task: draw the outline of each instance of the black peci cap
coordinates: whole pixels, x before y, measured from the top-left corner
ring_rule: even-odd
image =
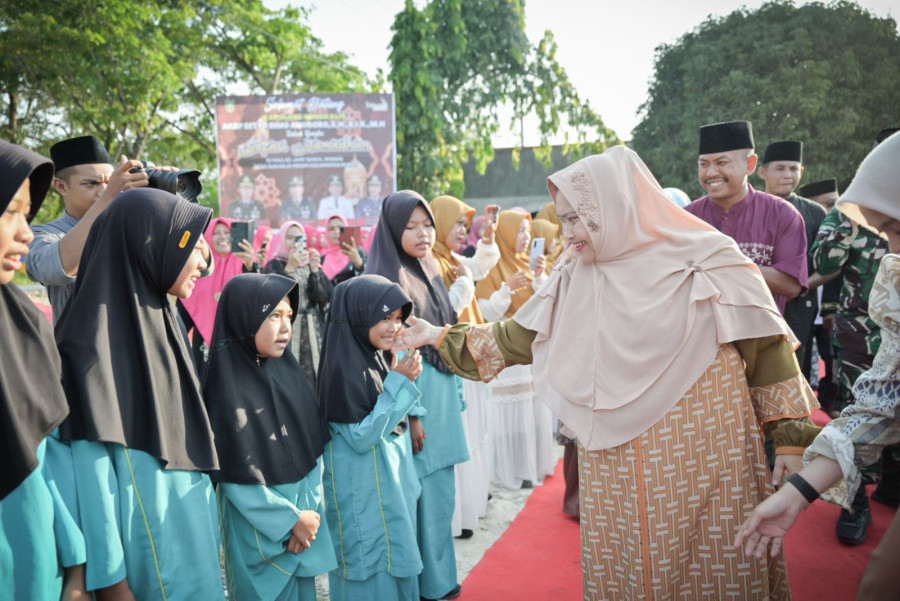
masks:
[[[113,164],[106,149],[100,140],[93,135],[89,135],[63,140],[53,145],[50,149],[50,153],[56,173],[66,168],[84,164],[99,164],[104,163]]]
[[[754,149],[754,142],[752,130],[752,124],[748,121],[733,121],[707,125],[700,127],[700,135],[699,154],[702,155],[742,149]]]
[[[819,195],[838,191],[837,179],[831,178],[810,183],[800,187],[797,191],[797,194],[802,197],[814,197]]]
[[[802,162],[802,142],[798,141],[779,141],[771,144],[766,148],[762,162],[764,164],[774,161],[789,161]]]

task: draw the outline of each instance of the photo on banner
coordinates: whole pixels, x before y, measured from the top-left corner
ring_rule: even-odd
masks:
[[[264,96],[218,96],[216,100],[220,216],[255,221],[275,227],[288,219],[325,230],[329,216],[342,215],[351,226],[360,226],[365,240],[378,219],[383,198],[396,190],[396,141],[394,94],[284,94]]]

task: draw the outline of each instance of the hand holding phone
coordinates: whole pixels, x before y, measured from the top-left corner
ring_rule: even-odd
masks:
[[[545,242],[545,238],[534,238],[532,242],[529,265],[532,270],[535,268],[537,259],[544,254]]]
[[[485,209],[485,218],[483,223],[481,235],[482,241],[492,243],[494,235],[496,229],[497,217],[499,210],[499,205],[493,204],[491,205],[487,205]]]
[[[359,226],[343,226],[339,239],[342,246],[346,244],[352,247],[357,247],[361,246],[361,234]]]
[[[247,221],[234,221],[231,225],[230,229],[231,239],[231,252],[238,253],[243,251],[240,245],[241,241],[246,240],[249,242],[253,240],[252,230],[253,222]]]

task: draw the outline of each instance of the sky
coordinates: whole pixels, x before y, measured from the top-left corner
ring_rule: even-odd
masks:
[[[671,44],[711,16],[723,16],[742,6],[755,10],[763,4],[763,0],[721,0],[714,2],[702,0],[525,0],[526,33],[533,44],[540,40],[545,30],[552,30],[558,45],[557,60],[567,72],[578,93],[600,114],[606,124],[623,140],[629,140],[633,128],[639,123],[638,110],[647,97],[648,85],[652,77],[655,49],[661,44]],[[267,6],[276,8],[289,4],[311,9],[310,23],[313,34],[324,42],[326,52],[344,51],[353,63],[371,76],[379,67],[388,72],[388,48],[394,16],[404,7],[404,0],[264,0]],[[880,17],[890,17],[900,21],[900,0],[858,0],[858,4]],[[511,132],[495,137],[495,147],[518,145],[518,132]],[[537,134],[525,123],[525,146],[537,144]],[[795,0],[795,4],[802,5],[808,2]],[[414,0],[417,5],[422,5],[424,0]]]

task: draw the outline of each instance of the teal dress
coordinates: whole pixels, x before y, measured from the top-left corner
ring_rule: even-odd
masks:
[[[62,565],[70,566],[84,563],[84,542],[75,523],[70,517],[54,483],[54,466],[47,464],[47,449],[49,444],[47,437],[37,448],[38,467],[8,495],[0,501],[0,580],[3,598],[17,600],[59,599],[63,583]]]
[[[87,549],[86,582],[88,590],[110,586],[126,578],[137,599],[164,599],[168,601],[221,600],[225,598],[219,559],[219,528],[213,488],[208,475],[198,471],[166,470],[158,459],[144,452],[114,443],[77,440],[70,442],[74,462],[81,522]]]
[[[220,483],[216,485],[225,557],[225,575],[230,597],[236,601],[247,599],[271,601],[316,600],[315,576],[332,570],[337,566],[331,536],[326,522],[322,500],[322,458],[318,459],[317,466],[298,482],[276,485]],[[287,552],[286,547],[293,527],[303,509],[318,512],[322,519],[316,538],[309,548],[298,554]]]
[[[394,431],[420,397],[417,387],[404,376],[391,371],[384,380],[384,389],[371,412],[358,424],[328,422],[333,436],[324,453],[324,481],[326,516],[338,565],[329,575],[330,593],[332,601],[365,601],[418,600],[417,576],[422,568],[416,537],[416,504],[421,490],[413,464],[409,431],[398,434]]]
[[[416,382],[423,395],[419,403],[426,413],[420,417],[426,434],[424,449],[415,455],[413,460],[422,490],[418,505],[417,527],[418,543],[424,567],[419,578],[420,595],[427,599],[438,599],[450,592],[457,584],[457,571],[452,528],[452,518],[455,506],[455,476],[453,466],[469,459],[462,417],[465,404],[460,391],[458,376],[441,372],[423,358],[422,372]]]

